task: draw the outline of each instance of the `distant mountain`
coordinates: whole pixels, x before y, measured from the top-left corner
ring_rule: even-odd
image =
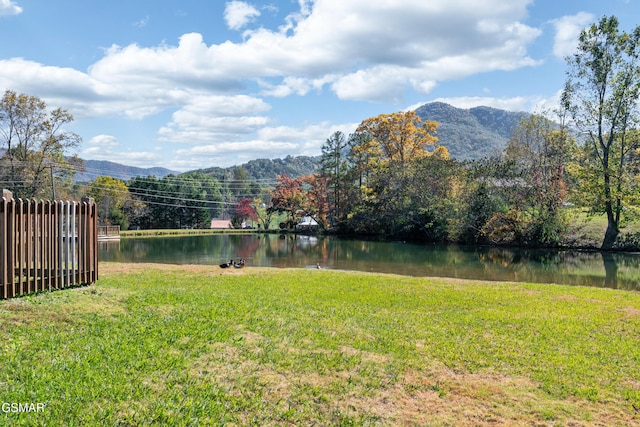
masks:
[[[77,173],[75,177],[76,181],[85,182],[91,181],[100,176],[110,176],[125,181],[138,176],[146,177],[147,176],[154,176],[160,178],[170,174],[179,174],[179,172],[160,167],[144,168],[129,166],[109,161],[89,160],[84,160],[85,166],[85,171]]]
[[[213,177],[221,181],[226,174],[226,179],[230,179],[233,175],[233,170],[239,167],[243,168],[247,171],[249,180],[269,180],[274,181],[278,175],[286,175],[293,178],[309,175],[317,171],[318,165],[319,157],[299,156],[288,156],[283,159],[260,159],[252,160],[244,164],[227,168],[214,167],[197,170]]]
[[[461,160],[476,159],[501,153],[506,146],[513,131],[522,119],[527,117],[529,113],[519,112],[514,112],[482,106],[469,109],[460,109],[441,102],[434,102],[423,105],[415,110],[417,115],[424,120],[430,120],[438,122],[437,135],[439,139],[439,144],[445,146],[453,158]]]
[[[513,131],[522,119],[528,117],[526,112],[514,112],[482,106],[469,109],[460,109],[441,102],[434,102],[423,105],[415,110],[417,115],[423,119],[435,121],[439,124],[437,132],[439,144],[446,147],[453,158],[461,160],[476,159],[501,153],[504,149]],[[244,164],[226,168],[216,167],[201,169],[191,172],[202,172],[221,180],[225,177],[231,179],[234,169],[241,167],[247,171],[249,180],[275,181],[277,175],[287,175],[291,177],[299,177],[317,172],[320,156],[288,156],[283,159],[255,159]],[[76,174],[76,180],[83,182],[90,181],[99,176],[109,176],[126,181],[137,176],[154,176],[161,178],[170,174],[180,175],[179,172],[160,167],[142,168],[124,165],[108,161],[85,160],[85,172]]]
[[[446,146],[452,157],[460,160],[477,159],[501,153],[504,149],[513,131],[523,118],[527,118],[528,114],[523,112],[514,112],[482,106],[469,109],[460,109],[445,103],[435,102],[423,105],[416,110],[416,114],[424,120],[432,120],[439,123],[437,134],[440,145]],[[227,168],[215,167],[197,170],[222,180],[226,172],[226,179],[230,179],[235,168],[241,167],[247,170],[250,180],[275,180],[277,175],[287,175],[291,177],[298,177],[311,174],[318,170],[319,156],[314,157],[302,156],[294,157],[288,156],[283,159],[262,159],[252,160],[244,164]]]
[[[317,169],[317,163],[320,157],[298,156],[288,156],[283,159],[256,159],[241,165],[226,168],[214,167],[187,172],[202,172],[222,180],[226,172],[226,179],[231,179],[234,169],[241,167],[248,171],[249,180],[264,180],[275,181],[277,175],[287,175],[291,177],[298,177],[314,173]],[[143,168],[130,166],[108,161],[85,160],[85,172],[76,172],[75,179],[79,182],[89,182],[100,176],[110,176],[125,181],[135,177],[154,176],[158,178],[162,178],[170,174],[179,175],[183,173],[160,167]]]

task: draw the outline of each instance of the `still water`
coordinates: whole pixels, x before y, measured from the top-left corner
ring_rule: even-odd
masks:
[[[118,242],[100,242],[99,260],[103,261],[217,265],[226,260],[244,258],[248,266],[312,268],[319,264],[323,268],[391,273],[413,276],[448,277],[470,279],[553,283],[640,290],[640,254],[620,254],[574,251],[511,249],[485,247],[428,245],[411,243],[350,240],[326,237],[262,234],[221,234],[217,235],[146,238],[124,238]]]

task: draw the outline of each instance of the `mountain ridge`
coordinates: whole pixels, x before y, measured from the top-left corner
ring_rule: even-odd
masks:
[[[517,126],[529,114],[524,112],[513,112],[485,106],[480,106],[467,109],[458,108],[442,102],[433,102],[422,105],[415,110],[416,114],[423,120],[430,120],[438,122],[437,134],[440,144],[447,148],[452,158],[459,160],[471,160],[499,154],[504,150],[513,131]]]
[[[288,156],[284,158],[268,159],[264,158],[251,160],[246,163],[226,168],[214,167],[196,170],[192,172],[201,172],[214,177],[219,180],[232,178],[226,174],[238,168],[242,168],[246,170],[250,179],[257,180],[275,180],[278,175],[286,175],[295,178],[311,174],[317,172],[320,156]]]
[[[161,178],[167,175],[172,174],[178,175],[180,172],[161,167],[154,167],[146,168],[131,166],[104,160],[84,160],[84,171],[76,173],[75,181],[84,182],[91,181],[100,176],[110,176],[125,181],[138,176],[154,176]]]
[[[447,148],[452,158],[459,160],[471,160],[499,154],[503,151],[513,131],[519,123],[529,113],[508,111],[486,106],[481,106],[465,109],[441,102],[430,102],[419,107],[414,111],[423,120],[430,120],[438,122],[437,134],[440,144]],[[246,169],[250,180],[275,180],[277,175],[286,175],[297,177],[317,172],[317,162],[320,156],[288,156],[284,158],[270,159],[263,158],[251,160],[246,163],[225,168],[216,166],[189,171],[185,173],[202,172],[220,179],[231,178],[228,174],[239,168]],[[129,166],[109,161],[85,160],[85,172],[78,173],[78,181],[88,181],[105,174],[125,181],[136,176],[146,176],[153,175],[160,178],[170,174],[179,175],[184,173],[161,167],[144,168]]]

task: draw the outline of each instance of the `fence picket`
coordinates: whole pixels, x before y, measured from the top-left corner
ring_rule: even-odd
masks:
[[[0,298],[4,299],[8,298],[9,268],[7,264],[9,260],[8,231],[8,204],[7,197],[10,197],[10,193],[7,194],[3,192],[2,202],[0,206],[0,234],[1,238],[0,245],[0,283],[1,289]]]

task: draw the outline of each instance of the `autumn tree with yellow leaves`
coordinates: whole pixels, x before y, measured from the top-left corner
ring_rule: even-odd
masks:
[[[366,147],[370,152],[380,155],[382,159],[406,165],[408,162],[435,154],[443,158],[448,158],[448,152],[445,147],[437,147],[432,153],[427,147],[435,147],[438,140],[436,133],[438,124],[433,121],[424,121],[413,111],[388,114],[383,114],[364,120],[357,129],[357,132],[369,135],[372,139],[368,142],[375,145]]]
[[[442,192],[450,192],[451,181],[444,171],[448,166],[449,153],[445,147],[437,145],[438,141],[436,134],[438,123],[428,120],[424,121],[413,111],[384,114],[364,120],[348,140],[349,151],[347,155],[350,170],[342,175],[342,179],[350,181],[339,186],[347,195],[349,186],[354,190],[348,198],[349,213],[345,216],[333,215],[340,220],[337,226],[348,233],[373,234],[438,240],[442,238],[442,225],[446,222],[439,213],[449,212],[440,202],[444,200]]]

